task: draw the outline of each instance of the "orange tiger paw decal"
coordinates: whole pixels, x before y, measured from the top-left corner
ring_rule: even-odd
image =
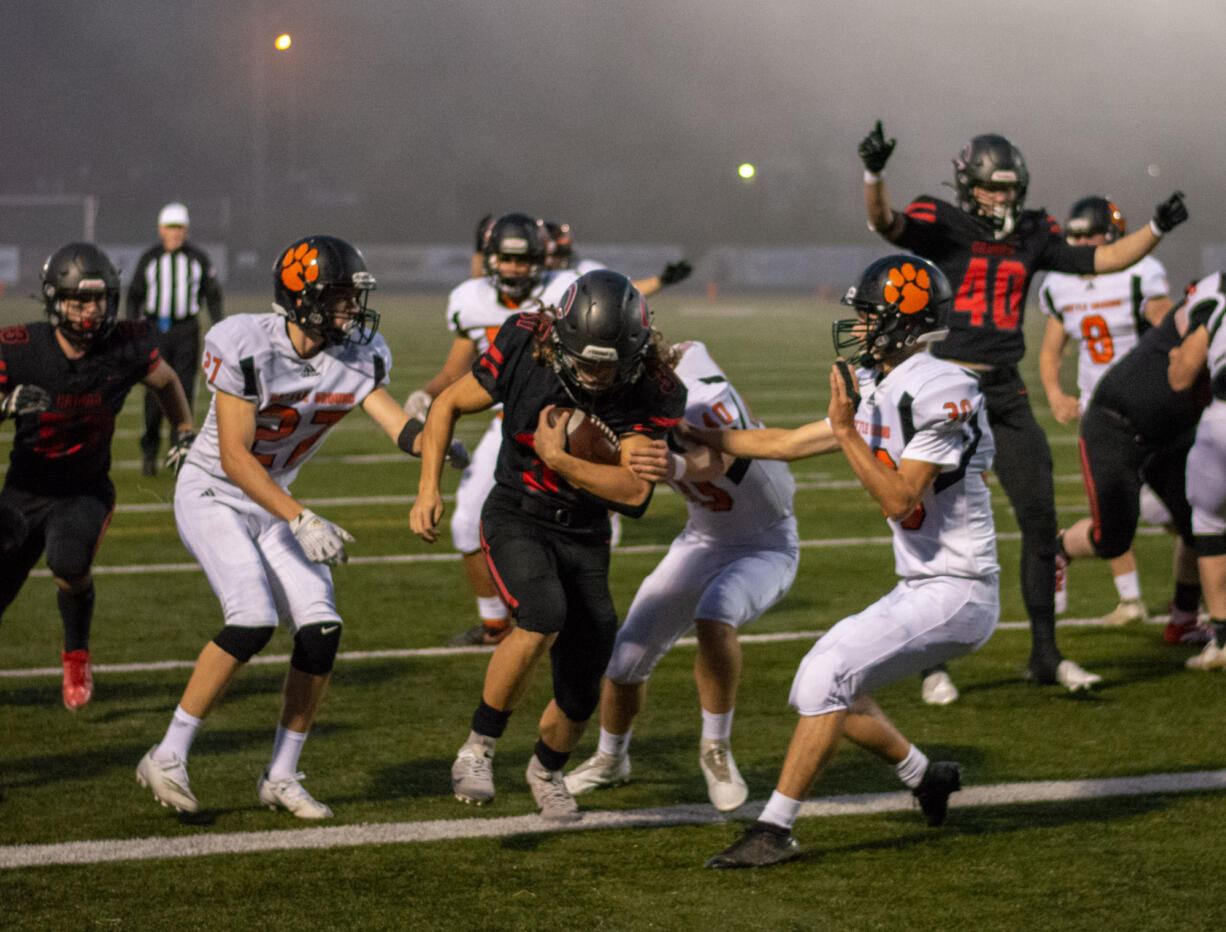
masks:
[[[918,269],[910,263],[905,263],[899,268],[889,270],[889,283],[884,290],[885,300],[898,304],[899,311],[904,314],[911,314],[919,312],[928,306],[931,298],[931,285],[927,270],[922,268]]]
[[[300,243],[295,249],[286,252],[281,261],[281,280],[290,290],[296,292],[301,291],[305,288],[307,283],[315,281],[319,273],[317,262],[318,250],[311,247],[306,243]]]

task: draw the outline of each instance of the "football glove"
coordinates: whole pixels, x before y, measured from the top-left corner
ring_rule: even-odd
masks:
[[[180,430],[167,451],[164,463],[165,468],[171,471],[173,475],[178,475],[186,459],[196,435],[193,430]]]
[[[302,512],[289,522],[291,530],[309,560],[331,566],[346,563],[349,559],[344,544],[354,541],[354,537],[342,528],[320,517],[310,510],[304,508]]]
[[[402,409],[411,417],[419,418],[424,424],[433,399],[425,390],[418,390],[411,393]]]
[[[32,384],[22,384],[14,387],[0,402],[0,421],[12,416],[17,416],[35,413],[47,410],[51,402],[51,395],[40,386]]]
[[[859,143],[858,152],[866,170],[875,174],[879,173],[883,170],[895,147],[896,139],[885,140],[881,120],[877,120],[875,128]]]
[[[672,285],[683,281],[691,275],[692,271],[692,267],[690,263],[684,259],[677,262],[667,264],[662,272],[658,276],[662,286]]]
[[[471,464],[471,458],[469,453],[463,443],[457,439],[453,439],[450,444],[446,454],[447,462],[454,468],[460,470],[466,469]]]
[[[1188,212],[1183,200],[1184,196],[1183,192],[1175,191],[1168,199],[1157,206],[1153,218],[1153,224],[1160,235],[1166,234],[1188,219]]]

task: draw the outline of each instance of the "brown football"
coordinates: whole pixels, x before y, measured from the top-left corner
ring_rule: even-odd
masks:
[[[566,449],[572,455],[587,461],[607,465],[620,465],[620,441],[611,429],[597,417],[580,409],[566,408],[556,408],[547,416],[550,426],[556,425],[561,418],[568,418]]]

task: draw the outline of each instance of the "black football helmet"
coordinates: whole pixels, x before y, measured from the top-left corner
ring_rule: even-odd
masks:
[[[379,326],[379,314],[367,307],[368,293],[376,288],[376,280],[368,270],[364,259],[357,249],[344,240],[329,235],[314,235],[296,240],[283,250],[274,265],[274,307],[304,330],[321,335],[326,345],[339,345],[350,342],[362,345],[370,342]],[[334,305],[338,292],[356,291],[357,306],[338,318]]]
[[[539,283],[546,258],[546,236],[543,222],[521,213],[513,213],[502,216],[491,225],[486,236],[483,252],[486,273],[499,292],[511,300],[518,302],[526,298]],[[527,272],[514,276],[502,276],[499,271],[499,257],[525,260],[528,264]]]
[[[560,270],[573,268],[575,260],[573,245],[573,236],[569,224],[553,221],[543,221],[548,239],[546,266],[552,270]]]
[[[841,303],[857,310],[858,318],[838,320],[832,326],[836,353],[854,349],[854,355],[844,356],[855,365],[870,368],[877,366],[889,357],[918,343],[936,342],[948,335],[947,320],[953,301],[953,293],[946,277],[937,266],[925,259],[910,254],[896,254],[875,261],[866,268],[857,283],[848,289]]]
[[[120,281],[118,273],[105,253],[92,243],[74,242],[61,247],[45,261],[41,275],[41,288],[45,311],[52,325],[61,331],[72,342],[81,345],[103,338],[113,330],[118,315],[120,292]],[[62,302],[66,299],[84,299],[93,297],[102,298],[103,316],[91,325],[69,320],[63,311]]]
[[[601,269],[580,276],[569,288],[561,300],[551,327],[551,336],[555,349],[553,368],[572,397],[577,392],[590,396],[631,385],[641,376],[652,334],[651,319],[645,300],[627,277],[611,270]]]
[[[1065,230],[1066,238],[1087,237],[1103,234],[1107,243],[1113,242],[1126,234],[1126,221],[1122,212],[1115,203],[1103,196],[1089,196],[1076,201],[1071,208]]]
[[[968,213],[985,218],[1000,237],[1011,233],[1021,212],[1028,185],[1029,175],[1022,154],[1008,139],[995,133],[975,136],[953,161],[955,172],[955,185],[959,207]],[[1013,190],[1013,200],[987,210],[979,204],[973,193],[975,186],[992,190]]]

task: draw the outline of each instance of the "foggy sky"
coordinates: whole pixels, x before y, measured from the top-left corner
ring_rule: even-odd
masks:
[[[1226,13],[1216,0],[971,3],[964,0],[734,3],[723,0],[453,0],[351,0],[58,3],[0,0],[0,194],[95,193],[101,197],[99,240],[148,240],[158,206],[178,198],[192,205],[194,237],[244,244],[325,229],[363,242],[466,240],[481,214],[518,209],[572,222],[578,241],[636,240],[685,244],[866,243],[856,145],[878,117],[900,142],[888,173],[892,204],[900,208],[917,193],[947,194],[951,158],[974,133],[1003,132],[1024,152],[1032,177],[1027,206],[1045,206],[1061,219],[1074,199],[1093,192],[1115,197],[1136,229],[1176,187],[1186,192],[1192,220],[1159,249],[1175,280],[1199,274],[1200,243],[1226,241],[1226,202],[1217,170],[1226,132],[1216,112],[1226,84]],[[742,160],[759,165],[759,181],[746,186],[734,174]],[[17,215],[0,207],[0,242],[10,241]],[[274,52],[271,41],[280,30],[294,35],[290,52]]]

